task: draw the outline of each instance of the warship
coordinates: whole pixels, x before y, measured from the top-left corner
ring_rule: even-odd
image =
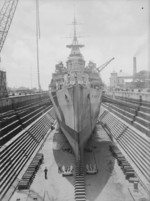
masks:
[[[63,133],[66,137],[70,144],[76,157],[77,158],[83,154],[83,151],[87,141],[92,134],[94,130],[100,110],[102,92],[103,90],[103,84],[98,71],[96,64],[90,61],[86,67],[85,61],[79,49],[85,46],[80,44],[79,44],[76,32],[76,21],[75,18],[73,23],[74,27],[74,34],[72,44],[66,46],[71,49],[71,52],[66,63],[66,68],[62,62],[58,63],[55,67],[55,73],[52,74],[52,78],[49,87],[49,92],[51,100],[53,104],[57,120],[60,128]]]

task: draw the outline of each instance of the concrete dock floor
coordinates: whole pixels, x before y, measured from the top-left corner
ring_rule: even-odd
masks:
[[[86,193],[87,201],[140,201],[149,200],[148,196],[140,184],[138,192],[134,191],[133,184],[131,184],[126,180],[124,175],[122,171],[118,165],[116,161],[109,150],[109,146],[112,144],[110,140],[105,132],[100,125],[97,125],[97,132],[93,135],[91,139],[87,145],[88,148],[92,149],[92,152],[85,151],[85,156],[84,161],[85,165],[88,164],[92,164],[96,163],[99,172],[95,175],[85,175]],[[71,164],[75,168],[75,161],[73,153],[70,153],[64,149],[71,147],[62,133],[61,135],[57,130],[55,133],[49,135],[46,141],[40,151],[44,156],[44,161],[37,173],[35,178],[29,190],[19,191],[15,191],[10,201],[29,201],[33,200],[48,201],[74,201],[74,185],[75,181],[74,176],[63,177],[62,174],[58,173],[58,165],[63,165],[68,168]],[[44,170],[46,166],[48,170],[48,177],[46,180],[44,176]]]

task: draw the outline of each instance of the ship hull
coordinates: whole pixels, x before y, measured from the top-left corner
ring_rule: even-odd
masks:
[[[79,156],[82,152],[86,143],[93,131],[95,127],[96,123],[99,113],[100,108],[102,91],[100,89],[96,89],[88,87],[78,84],[72,86],[64,88],[60,90],[52,92],[50,92],[50,97],[52,101],[55,111],[58,122],[60,127],[62,131],[65,135],[69,142],[74,152],[76,157],[80,157]]]

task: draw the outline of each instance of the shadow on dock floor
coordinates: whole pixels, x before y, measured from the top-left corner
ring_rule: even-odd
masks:
[[[16,201],[19,197],[21,201],[26,200],[33,201],[35,197],[40,201],[48,201],[52,200],[59,201],[74,201],[74,186],[75,180],[74,176],[63,177],[62,174],[58,173],[58,166],[59,164],[70,167],[68,166],[72,165],[75,169],[75,161],[74,154],[67,151],[65,151],[71,147],[66,140],[65,136],[56,131],[53,135],[49,136],[46,141],[40,152],[44,154],[44,162],[41,167],[37,174],[35,179],[29,191],[16,191],[11,200],[12,201]],[[129,189],[133,189],[133,185],[131,186],[118,166],[116,162],[109,149],[109,147],[112,143],[107,135],[100,125],[97,128],[96,132],[89,141],[86,148],[92,150],[91,152],[85,151],[84,156],[84,165],[88,164],[92,164],[96,163],[98,169],[98,173],[94,175],[85,175],[85,181],[86,195],[87,201],[133,201]],[[46,181],[44,178],[44,171],[45,165],[48,169],[48,178]],[[138,193],[136,193],[138,199],[134,200],[139,201]]]

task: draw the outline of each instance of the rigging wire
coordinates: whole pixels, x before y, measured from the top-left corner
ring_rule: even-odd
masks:
[[[36,0],[36,12],[37,10],[36,15],[36,19],[38,20],[36,20],[38,32],[38,36],[40,40],[41,31],[40,33],[40,18],[39,5],[39,0]]]
[[[40,76],[39,61],[39,46],[40,32],[40,24],[39,9],[39,0],[36,0],[36,51],[37,65],[38,80],[38,88],[40,92],[41,90],[40,80]]]

